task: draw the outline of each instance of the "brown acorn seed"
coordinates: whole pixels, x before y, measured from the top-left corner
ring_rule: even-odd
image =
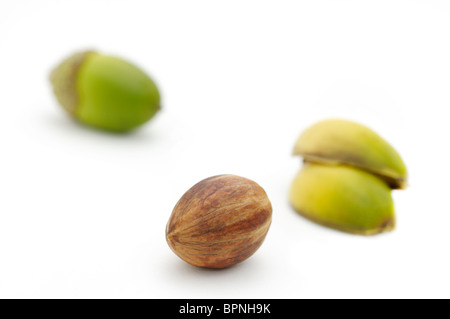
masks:
[[[271,224],[272,206],[264,190],[256,183],[248,179],[233,175],[220,175],[205,179],[193,186],[183,195],[174,208],[166,228],[166,239],[173,252],[186,262],[195,266],[209,268],[225,268],[243,261],[256,252],[263,242]]]

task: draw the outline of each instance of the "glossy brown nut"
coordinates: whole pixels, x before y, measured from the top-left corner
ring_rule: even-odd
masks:
[[[181,259],[194,266],[209,268],[225,268],[243,261],[256,252],[263,242],[271,224],[272,206],[264,190],[256,183],[248,179],[233,175],[221,175],[208,178],[196,184],[183,195],[174,208],[166,228],[166,239],[170,247]]]

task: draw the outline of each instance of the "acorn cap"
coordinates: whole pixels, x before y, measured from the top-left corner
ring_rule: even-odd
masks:
[[[58,101],[65,110],[74,116],[79,102],[79,95],[77,85],[78,72],[88,55],[95,53],[92,51],[86,51],[84,52],[79,52],[74,54],[65,60],[56,68],[50,73],[50,81],[53,86],[54,93]]]

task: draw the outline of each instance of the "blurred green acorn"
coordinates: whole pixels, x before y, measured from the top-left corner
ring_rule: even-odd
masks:
[[[74,54],[65,60],[52,71],[50,78],[56,98],[64,109],[74,118],[87,125],[108,131],[123,132],[134,129],[150,120],[160,109],[160,95],[157,87],[151,78],[136,66],[119,58],[102,54],[92,51],[87,51]]]

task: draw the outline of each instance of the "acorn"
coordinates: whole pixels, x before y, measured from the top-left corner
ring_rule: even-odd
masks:
[[[151,78],[136,66],[122,59],[113,56],[105,55],[92,51],[87,51],[74,54],[66,59],[51,72],[50,79],[56,97],[62,107],[74,118],[80,122],[93,127],[105,130],[119,132],[129,131],[136,128],[150,120],[160,109],[160,95],[157,87]]]
[[[272,206],[263,188],[253,181],[239,176],[231,175],[220,175],[205,179],[195,185],[186,192],[177,203],[174,208],[166,227],[166,239],[169,246],[176,255],[189,264],[200,267],[217,269],[232,266],[245,260],[256,252],[263,242],[270,227],[272,214]]]

